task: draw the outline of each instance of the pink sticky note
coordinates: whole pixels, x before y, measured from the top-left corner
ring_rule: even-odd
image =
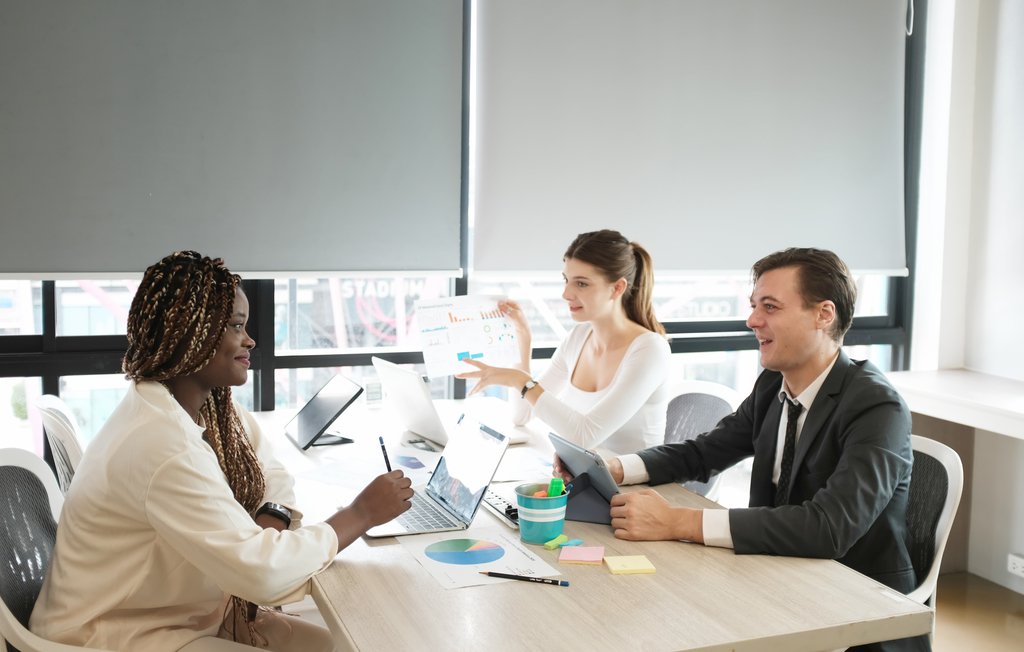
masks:
[[[573,546],[560,548],[559,562],[564,563],[591,564],[596,565],[601,565],[604,555],[604,546]]]

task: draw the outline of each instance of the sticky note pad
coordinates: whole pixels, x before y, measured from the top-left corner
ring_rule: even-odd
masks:
[[[557,548],[562,544],[568,540],[568,538],[566,535],[562,534],[553,539],[548,541],[543,544],[547,550],[553,550]]]
[[[604,558],[605,563],[613,574],[634,574],[655,573],[655,568],[647,558],[643,555],[634,555],[630,556],[613,556]]]
[[[604,554],[604,546],[570,546],[560,548],[559,562],[564,563],[588,564],[597,565],[601,564]]]

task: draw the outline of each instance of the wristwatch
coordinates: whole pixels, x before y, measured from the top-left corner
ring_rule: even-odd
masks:
[[[538,385],[537,381],[533,379],[529,379],[524,385],[521,391],[521,398],[525,398],[526,393],[530,390]]]
[[[283,505],[271,502],[265,502],[256,512],[257,517],[263,514],[268,514],[277,518],[285,523],[286,528],[290,527],[292,519],[292,514],[291,510]]]

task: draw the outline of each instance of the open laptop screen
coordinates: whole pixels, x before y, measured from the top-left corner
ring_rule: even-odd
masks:
[[[427,494],[436,501],[444,505],[466,523],[472,520],[486,490],[492,479],[507,445],[507,438],[502,434],[488,427],[464,418],[452,434],[452,438],[459,438],[447,446],[426,488]]]

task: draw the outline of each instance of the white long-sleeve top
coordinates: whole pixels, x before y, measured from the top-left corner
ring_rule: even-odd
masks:
[[[204,429],[195,423],[162,384],[150,382],[135,383],[86,451],[67,495],[59,522],[53,560],[30,620],[31,630],[49,640],[114,650],[176,650],[201,636],[215,636],[223,619],[226,596],[234,594],[259,604],[272,605],[298,600],[308,592],[310,577],[328,566],[338,551],[338,538],[326,522],[302,527],[298,511],[289,531],[262,529],[236,500],[212,449],[202,438]],[[236,408],[263,466],[266,479],[265,500],[291,506],[294,502],[292,478],[273,457],[254,419],[236,403]]]
[[[596,392],[585,391],[573,386],[571,379],[584,345],[592,329],[588,322],[576,326],[556,350],[547,369],[537,380],[545,391],[531,408],[529,402],[517,396],[513,397],[513,417],[516,425],[524,425],[533,415],[543,421],[557,434],[588,449],[599,448],[604,452],[616,454],[630,453],[663,443],[666,424],[666,410],[670,397],[667,382],[670,369],[671,351],[665,338],[654,332],[643,333],[632,341],[608,386]]]

